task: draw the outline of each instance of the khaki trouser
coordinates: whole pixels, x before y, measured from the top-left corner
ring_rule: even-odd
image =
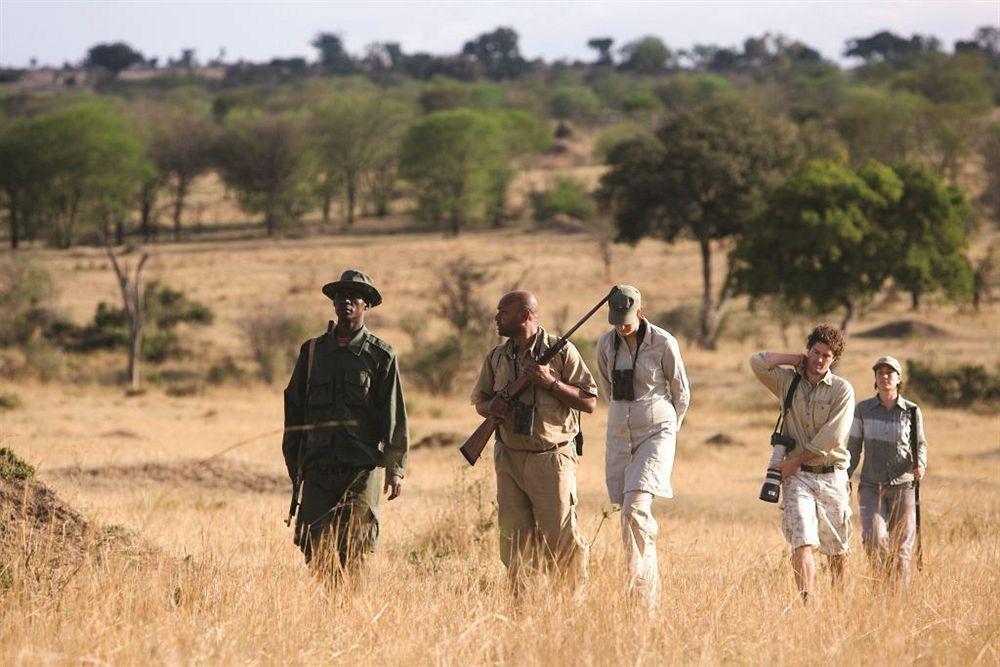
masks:
[[[577,529],[576,499],[576,455],[572,441],[548,452],[531,452],[512,450],[497,441],[495,448],[495,464],[497,476],[498,514],[501,558],[515,591],[520,587],[527,572],[542,567],[569,576],[574,584],[586,578],[587,546]]]
[[[301,502],[296,525],[296,544],[302,549],[307,563],[318,568],[328,569],[332,573],[341,574],[360,565],[367,554],[374,551],[379,534],[378,507],[385,472],[382,468],[370,469],[325,467],[306,473]]]
[[[631,491],[624,494],[624,499],[621,509],[621,533],[626,556],[628,576],[627,583],[627,591],[641,605],[649,609],[656,608],[659,596],[659,578],[656,547],[655,543],[658,533],[658,525],[652,512],[653,494],[642,491]]]
[[[896,485],[876,485],[861,483],[859,490],[859,510],[861,517],[863,543],[870,560],[875,567],[899,577],[904,586],[909,583],[911,555],[916,533],[916,516],[914,488],[908,483]]]

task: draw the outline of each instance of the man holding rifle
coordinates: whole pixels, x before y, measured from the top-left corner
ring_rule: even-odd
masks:
[[[480,416],[495,418],[499,423],[496,432],[495,453],[501,557],[515,594],[522,588],[526,565],[540,561],[578,582],[586,576],[587,546],[577,529],[576,492],[577,437],[580,432],[580,412],[592,413],[596,406],[597,386],[576,348],[569,342],[544,366],[534,361],[558,340],[539,326],[537,298],[530,292],[518,291],[503,295],[496,309],[497,333],[510,339],[489,351],[471,397]],[[530,379],[526,389],[513,397],[507,391],[522,373]]]

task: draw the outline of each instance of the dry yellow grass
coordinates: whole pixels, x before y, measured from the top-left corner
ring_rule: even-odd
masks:
[[[384,506],[382,543],[366,574],[349,589],[327,589],[308,573],[282,522],[288,497],[278,492],[251,493],[229,484],[160,483],[144,477],[110,482],[57,473],[57,469],[155,461],[175,465],[281,426],[281,388],[258,385],[217,389],[178,399],[155,391],[129,399],[110,387],[25,383],[15,388],[26,405],[0,415],[0,446],[12,447],[39,467],[39,476],[95,522],[124,525],[160,549],[159,555],[138,559],[116,554],[88,561],[56,586],[26,558],[27,545],[11,550],[0,579],[0,663],[478,663],[541,664],[889,663],[999,664],[1000,656],[1000,425],[996,415],[925,407],[931,466],[923,490],[925,569],[903,597],[876,591],[855,536],[845,593],[830,592],[824,570],[815,605],[804,611],[797,602],[775,508],[756,500],[775,405],[752,380],[745,359],[755,348],[781,348],[778,329],[763,323],[743,343],[726,340],[715,353],[682,346],[692,383],[693,405],[680,436],[674,478],[676,500],[657,502],[664,592],[662,609],[652,618],[631,614],[621,596],[622,564],[615,514],[596,537],[587,592],[577,603],[542,582],[529,598],[516,605],[505,594],[491,518],[493,485],[488,454],[473,470],[452,450],[416,451],[402,498]],[[302,313],[319,332],[330,312],[318,286],[350,265],[370,271],[387,297],[371,325],[405,353],[409,344],[398,325],[402,314],[432,311],[436,273],[445,262],[462,256],[493,263],[498,275],[485,292],[492,299],[516,279],[537,290],[546,320],[567,305],[572,320],[609,288],[593,242],[583,237],[489,231],[455,240],[416,234],[157,246],[149,272],[212,306],[220,321],[194,343],[214,354],[246,354],[237,321],[267,304]],[[840,370],[864,397],[869,394],[871,361],[879,355],[996,364],[1000,358],[996,307],[977,316],[942,304],[919,315],[953,334],[936,340],[851,340]],[[696,248],[645,242],[634,248],[616,247],[613,281],[637,284],[655,312],[696,300],[700,288]],[[114,300],[116,287],[99,251],[83,249],[66,253],[38,252],[38,258],[57,274],[64,309],[79,321],[90,316],[98,300]],[[580,523],[588,538],[593,537],[605,505],[602,434],[605,407],[585,420],[588,448],[580,469]],[[435,431],[470,431],[478,421],[461,388],[450,398],[421,395],[409,388],[413,440]],[[230,464],[282,474],[277,434],[227,454]],[[905,303],[889,303],[857,322],[855,331],[906,316]],[[712,447],[704,440],[722,431],[746,446]],[[603,329],[599,315],[583,329],[581,340],[593,340]],[[804,335],[796,325],[790,332],[797,347]]]

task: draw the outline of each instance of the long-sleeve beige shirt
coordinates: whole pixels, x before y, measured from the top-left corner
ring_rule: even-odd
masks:
[[[794,438],[797,446],[788,454],[794,456],[802,452],[803,448],[818,454],[818,458],[808,461],[808,465],[819,466],[833,465],[840,469],[847,469],[850,463],[850,456],[847,445],[853,419],[855,400],[853,387],[844,379],[829,372],[814,386],[804,379],[800,381],[785,419],[784,433]],[[796,373],[793,369],[783,366],[769,367],[765,361],[765,352],[760,352],[750,357],[750,366],[757,378],[782,404],[789,386]]]

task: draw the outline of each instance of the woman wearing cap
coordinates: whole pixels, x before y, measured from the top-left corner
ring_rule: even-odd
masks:
[[[628,563],[628,592],[650,608],[655,606],[660,594],[655,542],[659,528],[652,513],[653,496],[672,498],[671,476],[676,436],[688,407],[690,395],[688,381],[677,341],[670,333],[648,322],[643,315],[640,292],[633,286],[621,285],[614,289],[609,299],[609,323],[615,326],[597,342],[599,381],[609,404],[606,451],[606,480],[610,501],[622,505],[621,530]]]
[[[922,414],[915,403],[903,399],[899,392],[902,385],[902,368],[898,360],[889,355],[878,359],[873,366],[877,395],[857,404],[848,445],[851,457],[848,475],[852,475],[864,454],[859,487],[859,509],[861,517],[863,542],[872,564],[904,585],[909,584],[911,556],[917,528],[914,484],[923,477],[926,466],[926,440],[924,435]]]

